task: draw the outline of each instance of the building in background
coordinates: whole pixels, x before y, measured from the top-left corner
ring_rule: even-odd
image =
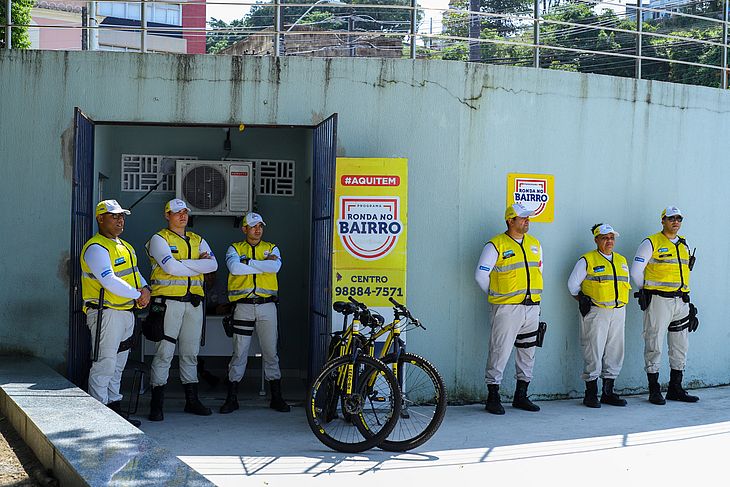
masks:
[[[360,57],[401,58],[403,53],[403,40],[401,35],[390,35],[373,32],[353,31],[325,32],[316,27],[301,25],[295,25],[283,37],[282,54],[317,57]],[[234,55],[272,55],[274,51],[274,42],[275,36],[273,30],[269,28],[248,37],[220,51],[219,54]]]
[[[147,51],[195,54],[205,54],[205,41],[206,9],[205,0],[190,0],[184,3],[147,3],[146,17],[148,26]],[[31,44],[33,49],[51,50],[83,50],[88,44],[85,40],[81,26],[86,24],[84,17],[88,11],[89,2],[74,0],[66,0],[62,2],[39,1],[32,10],[32,26],[30,30]],[[141,23],[141,2],[96,2],[97,20],[99,25],[98,40],[99,50],[116,51],[140,51],[141,37],[139,31]]]

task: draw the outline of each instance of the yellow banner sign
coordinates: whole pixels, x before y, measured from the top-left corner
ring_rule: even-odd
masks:
[[[531,174],[509,173],[507,179],[507,206],[511,205],[517,202],[523,204],[526,208],[534,211],[535,215],[529,219],[535,222],[542,222],[549,223],[554,221],[554,179],[553,175],[541,174]]]
[[[406,302],[407,186],[407,159],[387,158],[337,158],[335,194],[335,221],[333,249],[333,301],[342,301],[351,296],[371,307],[390,307],[389,296],[401,303]]]

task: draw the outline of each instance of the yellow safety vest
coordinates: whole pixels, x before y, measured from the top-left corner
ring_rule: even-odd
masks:
[[[152,296],[184,297],[189,293],[204,297],[204,279],[203,274],[192,276],[177,276],[166,273],[151,255],[150,260],[152,270],[150,282]],[[173,258],[179,260],[198,259],[200,254],[199,248],[203,238],[192,232],[185,232],[185,238],[166,228],[156,233],[166,241],[169,246]]]
[[[521,304],[529,293],[532,302],[540,302],[543,285],[542,275],[540,269],[540,242],[535,238],[526,234],[523,239],[522,243],[519,243],[505,233],[493,237],[490,241],[496,248],[498,257],[494,267],[491,272],[488,296],[488,301],[493,304]]]
[[[88,308],[87,303],[93,303],[98,306],[101,287],[100,281],[92,273],[84,258],[85,253],[89,246],[97,244],[106,249],[109,253],[112,272],[118,277],[136,289],[140,288],[141,278],[137,264],[137,260],[135,252],[131,245],[121,239],[115,241],[97,233],[85,243],[82,249],[80,258],[81,270],[82,297],[84,302],[83,310],[86,314]],[[103,306],[119,310],[128,310],[134,308],[135,300],[117,295],[105,289]]]
[[[581,284],[581,291],[590,298],[595,305],[604,308],[619,308],[625,306],[628,302],[631,285],[629,281],[629,269],[626,259],[618,253],[613,252],[613,259],[609,260],[598,251],[594,250],[581,256],[586,260],[587,275]]]
[[[278,295],[278,282],[276,273],[261,273],[259,274],[237,275],[229,274],[228,281],[228,291],[229,301],[233,302],[244,298],[261,297],[269,297]],[[233,243],[232,245],[242,259],[247,258],[253,260],[263,260],[272,252],[276,245],[272,243],[261,241],[254,248],[246,241]]]
[[[653,247],[653,254],[646,267],[644,277],[644,289],[668,292],[682,291],[686,293],[690,291],[689,249],[686,243],[682,243],[678,240],[675,245],[663,233],[659,232],[648,237]]]

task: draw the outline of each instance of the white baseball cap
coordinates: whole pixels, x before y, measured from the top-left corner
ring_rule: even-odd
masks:
[[[96,205],[95,215],[98,216],[107,213],[118,214],[123,213],[127,215],[131,215],[131,211],[122,208],[120,204],[115,200],[103,200]]]
[[[189,210],[186,204],[183,200],[175,198],[167,202],[165,208],[165,212],[177,213],[183,210]]]
[[[601,224],[593,230],[593,234],[595,238],[596,237],[600,235],[614,234],[617,237],[621,235],[618,232],[614,230],[612,226],[608,224]]]
[[[668,206],[662,211],[661,218],[667,217],[678,216],[683,217],[682,213],[681,213],[680,209],[674,206]]]
[[[259,213],[251,212],[246,214],[242,223],[246,226],[252,227],[261,222],[265,227],[266,224]]]
[[[515,204],[508,206],[505,212],[505,220],[509,220],[516,217],[529,217],[534,215],[534,211],[528,209],[520,203],[515,203]]]

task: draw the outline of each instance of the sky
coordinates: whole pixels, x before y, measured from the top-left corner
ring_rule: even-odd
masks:
[[[235,5],[242,2],[250,3],[255,2],[255,0],[211,0],[216,3],[207,3],[207,14],[208,18],[213,17],[227,22],[244,17],[250,9],[251,5]],[[427,34],[432,25],[434,33],[440,33],[442,18],[442,10],[448,8],[449,0],[418,0],[418,4],[425,9],[438,9],[436,10],[424,10],[424,18],[420,26],[419,31]],[[606,8],[615,10],[620,14],[624,12],[625,8],[616,4],[626,4],[628,0],[610,0],[610,4],[600,3],[596,6],[595,10],[599,12]],[[308,0],[302,0],[302,4]],[[636,0],[630,0],[633,4]],[[346,0],[342,3],[348,3]]]
[[[256,0],[212,0],[216,4],[207,3],[207,14],[208,18],[213,17],[227,22],[244,17],[250,9],[250,5],[234,5],[242,2],[251,3]],[[433,26],[434,32],[438,32],[441,24],[442,12],[438,10],[424,10],[424,19],[421,25],[420,32],[428,32],[431,22],[433,17]],[[418,0],[419,5],[424,8],[433,9],[444,9],[448,8],[448,0]],[[308,0],[304,0],[299,3],[306,3]],[[347,4],[347,0],[343,1]]]

